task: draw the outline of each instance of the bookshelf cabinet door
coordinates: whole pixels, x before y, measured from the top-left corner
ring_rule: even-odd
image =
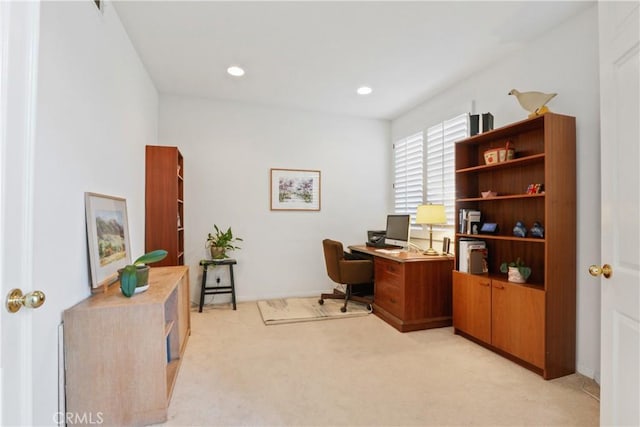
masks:
[[[476,276],[453,271],[453,321],[454,327],[474,337],[487,343],[491,343],[491,280],[485,276]]]
[[[491,339],[492,345],[513,355],[539,368],[544,368],[544,291],[538,289],[493,279],[492,284],[492,330]]]

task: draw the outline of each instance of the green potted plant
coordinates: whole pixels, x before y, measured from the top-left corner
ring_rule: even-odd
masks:
[[[508,281],[516,283],[525,283],[531,274],[531,268],[525,265],[525,263],[518,257],[516,261],[508,262],[503,262],[500,267],[500,272],[508,274]]]
[[[160,261],[167,256],[167,250],[156,250],[145,254],[136,259],[133,264],[128,265],[118,271],[121,289],[123,296],[130,297],[134,294],[146,290],[148,286],[148,277],[150,267],[146,264],[148,264]]]
[[[211,255],[213,259],[220,259],[227,258],[226,251],[240,249],[240,247],[234,244],[238,241],[243,241],[243,239],[238,237],[234,237],[231,227],[229,227],[226,231],[222,231],[218,226],[214,224],[214,233],[208,233],[206,244],[206,247],[210,249]]]

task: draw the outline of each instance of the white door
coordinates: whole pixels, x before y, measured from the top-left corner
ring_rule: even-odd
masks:
[[[601,425],[622,426],[636,426],[640,425],[640,238],[640,147],[639,27],[638,2],[599,2],[601,105],[601,260],[594,260],[600,269],[605,263],[612,268],[609,279],[600,274],[601,303]],[[603,271],[591,271],[596,274]]]
[[[8,2],[0,0],[0,233],[0,324],[1,340],[0,363],[0,425],[6,426],[23,425],[33,425],[33,386],[39,382],[32,374],[31,350],[33,335],[31,329],[33,310],[24,308],[11,315],[5,306],[7,295],[12,288],[20,288],[24,293],[32,291],[32,205],[33,153],[35,121],[35,101],[39,15],[39,2]]]

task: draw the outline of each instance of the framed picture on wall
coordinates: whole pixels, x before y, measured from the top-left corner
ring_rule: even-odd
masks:
[[[85,203],[87,235],[91,275],[91,286],[94,290],[101,287],[105,287],[117,280],[117,270],[131,263],[131,258],[126,204],[126,200],[122,198],[87,192],[85,196]]]
[[[321,172],[317,170],[287,169],[280,169],[272,168],[270,171],[270,185],[271,191],[270,200],[270,210],[294,210],[319,211],[321,203]]]

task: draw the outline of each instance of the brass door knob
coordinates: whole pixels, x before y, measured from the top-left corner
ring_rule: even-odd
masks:
[[[591,265],[589,268],[589,272],[592,276],[597,277],[601,275],[605,277],[606,278],[610,278],[612,274],[612,269],[610,265],[609,264],[605,264],[601,267],[600,267],[596,265]]]
[[[45,294],[41,291],[34,291],[23,295],[21,289],[12,289],[7,296],[6,305],[8,311],[12,313],[19,311],[22,306],[29,308],[39,308],[45,301]]]

